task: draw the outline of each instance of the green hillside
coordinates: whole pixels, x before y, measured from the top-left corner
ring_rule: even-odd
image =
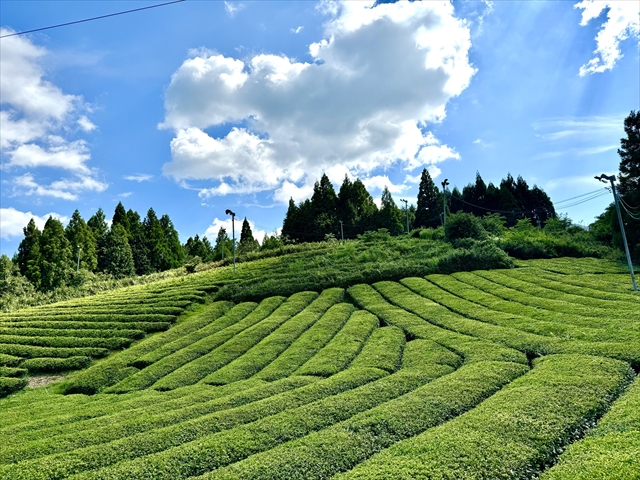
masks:
[[[517,269],[503,253],[479,248],[472,255],[425,240],[410,239],[376,246],[334,245],[241,264],[236,277],[228,267],[0,315],[0,395],[9,395],[0,401],[0,478],[15,479],[209,479],[317,479],[336,478],[513,479],[536,478],[553,479],[640,478],[640,385],[635,375],[640,369],[640,300],[621,264],[590,258],[516,261]],[[49,387],[24,389],[28,377],[44,373],[65,372],[66,379]]]

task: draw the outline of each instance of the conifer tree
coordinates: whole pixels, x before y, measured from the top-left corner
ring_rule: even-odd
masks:
[[[293,241],[300,241],[299,231],[298,230],[299,210],[294,201],[293,198],[290,198],[287,211],[283,222],[282,233],[282,237],[288,238]]]
[[[246,216],[243,221],[242,226],[239,245],[238,246],[238,251],[241,253],[245,253],[259,249],[259,243],[254,239],[251,228],[248,221]]]
[[[122,225],[125,231],[129,234],[130,232],[130,228],[129,219],[126,211],[124,207],[120,201],[115,210],[112,221],[112,226],[117,224]]]
[[[138,275],[145,275],[153,272],[153,270],[149,258],[149,253],[146,240],[144,227],[141,221],[139,214],[131,209],[127,210],[127,215],[129,226],[129,242],[132,252],[136,273]]]
[[[87,270],[91,272],[96,271],[98,263],[97,247],[97,243],[92,230],[85,222],[80,215],[79,211],[76,208],[65,230],[65,234],[70,243],[72,251],[76,257],[80,252],[80,268]],[[80,247],[80,251],[78,253],[78,247]]]
[[[391,235],[400,235],[404,230],[404,226],[402,220],[402,213],[395,203],[387,186],[385,186],[382,193],[381,200],[381,206],[377,216],[377,227],[387,229]]]
[[[214,260],[222,260],[232,255],[232,240],[228,236],[225,228],[221,226],[218,232],[214,249]]]
[[[318,241],[323,240],[326,234],[336,232],[338,222],[336,209],[337,205],[337,197],[333,186],[326,174],[323,174],[319,182],[317,180],[314,185],[314,191],[311,199],[311,203],[313,207],[314,227],[314,236],[313,240]]]
[[[143,222],[143,227],[150,266],[152,271],[162,271],[168,268],[169,256],[169,251],[164,230],[153,208],[149,208],[146,216]]]
[[[44,227],[40,243],[41,249],[41,283],[40,288],[44,291],[49,291],[66,284],[68,278],[73,269],[73,255],[71,246],[65,235],[64,228],[59,220],[49,217]]]
[[[440,223],[440,218],[439,214],[442,204],[441,196],[429,173],[425,167],[422,172],[417,201],[415,227],[436,228]]]
[[[93,216],[87,221],[87,225],[91,228],[96,241],[97,259],[98,271],[104,271],[105,261],[105,246],[106,236],[109,231],[105,216],[103,211],[100,207]]]
[[[33,217],[23,229],[24,237],[19,246],[17,256],[17,262],[20,273],[32,283],[36,289],[39,289],[41,284],[41,264],[42,260],[40,243],[41,239],[41,231],[37,228]]]
[[[175,229],[173,224],[168,215],[164,214],[160,219],[160,223],[164,232],[164,235],[167,248],[167,256],[164,269],[175,268],[179,267],[183,264],[184,258],[184,253],[180,242],[178,233]]]
[[[121,224],[114,224],[105,238],[105,272],[112,275],[116,278],[124,278],[135,274],[135,268],[131,248],[128,242],[127,233]]]

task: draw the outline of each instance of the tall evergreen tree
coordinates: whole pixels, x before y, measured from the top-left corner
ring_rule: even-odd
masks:
[[[402,220],[402,213],[397,207],[387,186],[385,186],[382,193],[381,200],[381,206],[377,216],[377,224],[378,228],[384,228],[388,230],[391,235],[400,235],[404,230],[404,226]]]
[[[96,241],[97,259],[98,271],[104,271],[105,263],[105,247],[106,236],[109,231],[104,212],[100,207],[93,216],[87,221],[87,225],[91,228]]]
[[[143,226],[145,237],[145,243],[147,248],[149,261],[152,271],[162,271],[168,268],[169,256],[169,251],[164,230],[153,208],[149,208],[146,216],[143,222]]]
[[[354,236],[365,232],[374,230],[378,209],[372,197],[361,180],[357,179],[353,182],[351,193],[351,202],[354,214],[354,223],[355,227]]]
[[[282,236],[296,242],[300,242],[300,237],[298,228],[299,210],[294,201],[293,198],[290,198],[287,211],[283,223],[282,232]]]
[[[178,233],[175,229],[173,224],[168,215],[164,214],[160,219],[160,223],[163,229],[167,248],[167,256],[165,269],[180,267],[183,263],[184,259],[184,253],[180,242]]]
[[[76,257],[80,252],[80,268],[87,270],[91,272],[96,271],[98,263],[97,244],[95,237],[91,228],[85,222],[80,215],[79,211],[76,208],[65,230],[65,234],[70,243],[72,251]]]
[[[39,289],[41,284],[41,261],[42,263],[40,241],[41,243],[41,231],[37,228],[33,217],[23,229],[24,237],[19,246],[17,256],[17,262],[20,273],[33,284],[35,288]]]
[[[46,291],[52,290],[65,284],[73,267],[73,255],[71,246],[65,235],[64,228],[59,220],[49,217],[44,227],[40,243],[41,247],[41,256],[42,260],[41,265],[41,290]]]
[[[242,226],[239,245],[238,246],[238,251],[241,253],[245,253],[259,249],[259,243],[254,239],[250,225],[246,217],[245,217],[243,221]]]
[[[129,242],[132,252],[136,273],[138,275],[144,275],[154,272],[149,259],[149,253],[147,245],[145,230],[139,214],[131,209],[127,210],[127,215],[129,226]]]
[[[314,225],[314,240],[318,241],[323,240],[326,234],[336,232],[338,222],[336,209],[337,205],[337,197],[333,186],[326,174],[323,174],[319,182],[315,181],[311,203],[313,207]]]
[[[232,247],[233,249],[232,240],[228,236],[225,227],[220,227],[219,232],[218,232],[214,249],[214,260],[222,260],[231,256],[232,256]]]
[[[640,204],[640,200],[636,201],[640,196],[640,110],[636,112],[632,110],[629,115],[624,121],[624,128],[627,138],[620,139],[621,147],[618,151],[620,158],[619,190],[620,194],[624,196],[626,201],[630,201],[632,206],[636,206]]]
[[[442,203],[441,196],[429,173],[425,167],[422,172],[420,182],[415,217],[415,227],[436,228],[440,223],[440,212]]]
[[[124,207],[120,201],[115,209],[112,221],[112,226],[117,224],[122,225],[125,231],[129,234],[130,232],[130,224],[128,216],[126,211]]]
[[[111,228],[105,238],[105,272],[112,275],[117,278],[122,278],[131,276],[135,274],[135,268],[131,248],[128,242],[127,233],[121,224],[114,224]]]

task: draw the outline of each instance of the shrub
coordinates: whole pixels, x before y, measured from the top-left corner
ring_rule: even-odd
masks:
[[[90,365],[92,361],[90,357],[84,356],[74,356],[66,358],[49,358],[43,357],[24,360],[20,365],[21,367],[26,369],[32,373],[54,373],[72,370],[78,370],[86,367]]]
[[[14,392],[22,389],[27,386],[28,380],[21,378],[0,377],[0,398],[4,397]]]
[[[482,225],[480,219],[472,214],[461,212],[450,215],[447,219],[445,227],[445,233],[447,241],[451,242],[457,240],[470,238],[476,240],[483,240],[487,238],[487,234]]]
[[[0,366],[16,366],[22,361],[21,357],[0,353]]]
[[[466,271],[494,269],[507,268],[513,268],[513,262],[504,251],[498,248],[491,242],[479,242],[474,244],[468,249],[458,249],[442,258],[437,261],[436,265],[436,269],[438,273],[446,274],[455,272]]]
[[[28,371],[24,368],[20,368],[12,367],[0,366],[0,377],[20,377],[24,376],[27,372]]]

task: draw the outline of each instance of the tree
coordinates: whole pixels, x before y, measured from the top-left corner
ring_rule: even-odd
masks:
[[[68,278],[73,269],[73,255],[71,246],[65,235],[64,228],[59,220],[49,217],[44,227],[40,243],[41,245],[41,290],[46,291],[52,290],[66,284]]]
[[[415,227],[436,228],[440,223],[440,212],[442,204],[442,198],[426,167],[422,172],[417,201]]]
[[[337,205],[337,199],[333,185],[325,173],[323,174],[319,182],[315,181],[313,194],[311,200],[313,211],[314,226],[313,231],[313,241],[322,241],[327,233],[335,233],[338,227],[338,221],[336,209]]]
[[[184,259],[184,252],[180,242],[178,233],[175,229],[173,224],[168,215],[164,214],[160,219],[160,223],[164,233],[167,249],[167,253],[165,269],[180,267],[183,263]]]
[[[225,228],[221,226],[218,232],[214,249],[214,260],[222,260],[232,255],[232,247],[233,249],[232,240],[228,236]]]
[[[116,278],[122,278],[131,276],[135,274],[135,268],[131,248],[128,242],[127,233],[121,224],[114,224],[108,233],[105,238],[105,272],[112,275]]]
[[[243,220],[238,251],[241,253],[245,253],[259,249],[259,243],[254,239],[251,228],[248,221],[246,217]]]
[[[41,250],[40,245],[41,237],[41,233],[37,227],[33,218],[32,218],[24,229],[23,227],[24,238],[19,245],[17,257],[17,262],[20,273],[28,279],[33,284],[36,289],[40,288],[41,280]]]
[[[129,234],[130,232],[130,225],[128,216],[126,211],[124,207],[120,201],[115,210],[112,221],[112,226],[117,224],[122,225],[125,231]]]
[[[85,222],[80,215],[79,211],[76,208],[65,230],[65,234],[70,243],[72,251],[76,259],[79,252],[80,254],[80,268],[87,270],[91,272],[96,271],[98,263],[97,244],[95,237],[91,228]],[[80,246],[80,252],[77,251]]]
[[[148,255],[151,271],[162,271],[167,269],[169,264],[169,256],[170,256],[164,229],[152,207],[149,209],[143,223],[143,227],[145,238],[145,243]]]
[[[98,270],[104,271],[105,247],[106,236],[109,231],[105,216],[103,211],[100,207],[93,216],[87,221],[87,225],[91,228],[96,242]]]
[[[129,244],[131,248],[136,272],[137,275],[145,275],[153,272],[149,256],[146,239],[144,226],[141,221],[139,214],[131,209],[127,210],[127,215],[129,226]]]
[[[637,112],[631,111],[629,115],[624,121],[624,128],[627,138],[621,138],[621,148],[617,150],[621,159],[619,168],[620,172],[618,177],[620,182],[619,189],[621,195],[637,198],[640,194],[640,110]],[[626,198],[626,200],[631,200],[631,198]]]
[[[400,235],[404,230],[404,225],[402,219],[402,213],[397,207],[387,186],[385,186],[382,193],[381,200],[381,207],[377,215],[377,227],[387,229],[391,235]]]

